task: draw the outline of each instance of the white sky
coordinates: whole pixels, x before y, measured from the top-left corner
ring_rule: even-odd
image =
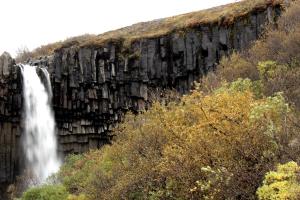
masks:
[[[0,23],[1,27],[0,32],[0,55],[3,51],[7,51],[14,56],[18,48],[26,46],[31,50],[39,46],[53,42],[66,39],[68,37],[80,35],[87,33],[93,34],[97,34],[133,24],[138,22],[145,21],[171,16],[199,10],[225,4],[237,1],[235,0],[0,0]]]

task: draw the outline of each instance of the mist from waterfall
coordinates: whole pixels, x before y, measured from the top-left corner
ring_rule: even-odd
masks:
[[[21,68],[23,79],[24,112],[24,127],[25,129],[23,145],[25,152],[27,164],[27,168],[32,174],[37,185],[44,183],[47,178],[48,177],[59,170],[61,163],[57,153],[57,143],[55,129],[55,122],[53,113],[50,105],[52,96],[51,85],[49,75],[46,69],[40,69],[46,79],[45,84],[48,85],[44,85],[37,73],[37,66],[22,65]]]

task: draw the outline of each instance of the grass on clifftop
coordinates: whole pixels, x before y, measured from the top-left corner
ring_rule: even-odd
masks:
[[[159,37],[163,35],[169,34],[170,32],[182,30],[194,27],[205,24],[232,24],[237,18],[242,17],[246,15],[253,10],[262,9],[271,4],[278,5],[282,3],[282,0],[245,0],[240,2],[239,2],[204,10],[189,13],[166,18],[154,20],[153,21],[137,23],[137,24],[101,34],[82,44],[83,45],[93,45],[97,44],[101,45],[107,41],[111,39],[115,39],[124,38],[124,40],[130,40],[132,41],[144,38],[154,38]]]
[[[111,41],[122,41],[128,45],[137,40],[147,38],[154,38],[169,34],[169,33],[183,30],[205,24],[221,24],[230,25],[238,18],[245,16],[251,11],[265,9],[269,5],[282,5],[285,0],[243,0],[243,1],[213,8],[189,13],[166,18],[159,19],[147,22],[143,22],[119,29],[96,35],[92,35],[88,34],[76,37],[70,38],[66,40],[42,46],[30,52],[30,57],[38,57],[52,54],[57,49],[65,47],[76,46],[82,47],[87,46],[102,46]]]

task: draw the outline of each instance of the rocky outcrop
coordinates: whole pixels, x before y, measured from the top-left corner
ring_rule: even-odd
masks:
[[[51,76],[53,93],[53,106],[57,123],[57,133],[59,137],[59,150],[63,153],[80,153],[92,148],[99,148],[110,141],[111,136],[110,131],[116,122],[119,122],[126,111],[130,110],[138,112],[148,107],[149,93],[157,89],[174,88],[183,94],[190,90],[193,82],[198,80],[209,71],[214,69],[222,56],[227,55],[232,51],[247,48],[253,41],[259,37],[266,23],[274,23],[281,10],[280,6],[276,7],[271,6],[264,10],[256,10],[238,19],[231,25],[206,24],[180,31],[175,32],[156,38],[141,39],[133,42],[129,48],[121,42],[109,42],[102,46],[88,46],[84,47],[72,46],[59,49],[51,56],[32,61],[32,65],[47,67]],[[0,183],[12,182],[21,164],[19,159],[20,151],[19,139],[22,132],[21,123],[22,99],[22,84],[18,68],[13,66],[13,60],[5,53],[0,60]]]
[[[135,42],[129,47],[125,47],[122,42],[112,42],[100,47],[80,47],[74,46],[57,50],[52,58],[41,62],[40,65],[48,66],[52,79],[54,94],[53,106],[54,106],[62,152],[83,152],[91,148],[98,148],[109,141],[110,137],[109,132],[115,123],[119,121],[127,110],[138,111],[147,108],[149,91],[153,91],[157,88],[174,88],[182,94],[187,93],[191,88],[193,82],[198,80],[209,71],[214,69],[222,56],[226,55],[233,50],[238,50],[246,48],[260,35],[266,22],[272,23],[281,10],[270,6],[268,9],[251,13],[247,16],[238,20],[230,26],[219,26],[215,24],[203,25],[186,30],[151,39],[142,39]]]
[[[1,190],[7,185],[13,181],[16,176],[18,172],[18,166],[20,166],[19,162],[18,155],[21,155],[19,142],[21,133],[20,128],[20,120],[22,103],[21,92],[21,87],[19,74],[16,67],[14,67],[14,62],[8,53],[3,53],[0,57],[0,200],[5,198],[1,196],[5,193]]]

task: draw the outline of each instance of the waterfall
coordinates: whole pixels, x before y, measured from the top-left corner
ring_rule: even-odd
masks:
[[[33,175],[35,180],[35,184],[42,184],[52,174],[58,171],[61,163],[57,153],[57,145],[55,129],[55,122],[53,113],[50,105],[52,96],[51,85],[49,75],[46,69],[41,69],[46,79],[46,85],[43,84],[37,73],[37,66],[22,65],[21,68],[23,79],[24,112],[24,123],[25,129],[23,145],[26,155],[27,167]]]

